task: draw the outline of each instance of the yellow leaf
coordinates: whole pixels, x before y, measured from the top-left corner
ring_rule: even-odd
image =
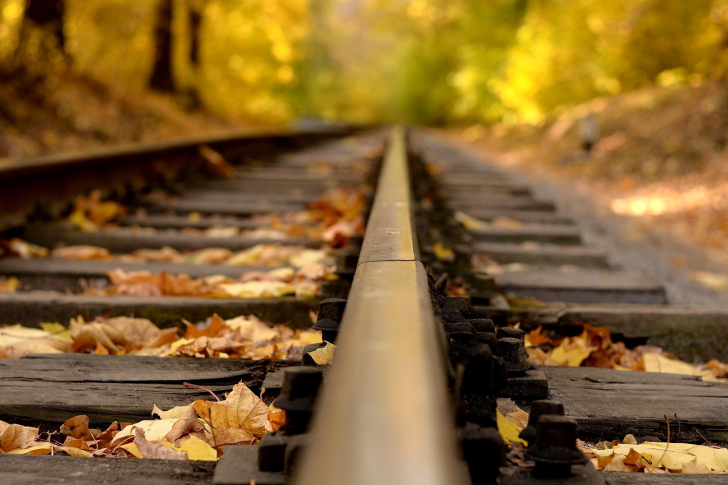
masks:
[[[180,347],[188,345],[195,342],[196,338],[180,338],[170,344],[170,348],[166,355],[175,355],[177,351]]]
[[[287,283],[276,281],[250,281],[243,283],[220,284],[220,288],[231,297],[240,298],[272,298],[295,294],[296,290],[294,286]]]
[[[125,438],[134,437],[136,429],[141,429],[145,434],[145,439],[149,441],[157,441],[163,439],[172,429],[179,419],[177,418],[170,418],[172,419],[146,420],[128,426],[116,434],[111,444],[113,446],[121,443]]]
[[[480,220],[460,211],[456,211],[454,215],[455,219],[463,225],[466,230],[472,230],[485,229],[489,227],[490,225],[484,221]]]
[[[27,447],[23,449],[16,449],[6,452],[8,454],[18,454],[25,455],[23,454],[38,455],[43,455],[47,454],[51,452],[52,446],[50,443],[46,442]]]
[[[307,353],[309,354],[317,365],[330,365],[333,361],[336,347],[333,343],[326,342],[326,346]]]
[[[24,341],[52,337],[50,333],[44,330],[40,329],[24,327],[19,324],[8,326],[0,328],[0,347],[16,344]]]
[[[291,265],[298,268],[313,264],[319,263],[326,259],[327,255],[326,251],[310,249],[307,249],[296,255],[290,257],[289,262]]]
[[[524,444],[528,444],[519,437],[522,428],[506,418],[498,409],[497,412],[497,424],[498,430],[502,438],[509,444],[513,442],[518,442]]]
[[[578,337],[576,338],[565,338],[560,345],[553,349],[549,357],[561,365],[575,366],[580,366],[583,361],[588,358],[592,351],[596,350],[596,348],[588,346],[585,338]]]
[[[187,439],[176,442],[175,446],[164,442],[160,443],[177,451],[185,451],[189,460],[194,460],[213,461],[218,459],[217,451],[213,448],[205,441],[191,435]]]
[[[661,354],[657,353],[645,353],[642,357],[644,363],[645,371],[650,372],[666,373],[701,376],[701,372],[693,365],[680,361],[668,358]]]
[[[124,449],[132,455],[138,458],[143,458],[142,454],[139,450],[136,444],[132,442],[133,443],[128,443],[119,447],[120,448]]]
[[[683,464],[697,460],[690,466],[698,466],[702,464],[712,471],[723,472],[728,472],[728,449],[722,448],[713,448],[708,446],[683,443],[663,443],[645,442],[640,445],[620,444],[609,450],[595,450],[594,453],[598,456],[605,456],[612,453],[626,455],[633,449],[642,455],[646,462],[653,468],[663,467],[670,470],[677,471],[682,470]]]
[[[72,342],[71,333],[70,329],[57,322],[49,323],[40,323],[40,327],[45,331],[51,334],[57,338],[68,342]]]
[[[191,407],[191,405],[174,407],[166,411],[161,410],[155,403],[153,406],[152,416],[157,416],[161,419],[178,419],[183,418],[188,411]]]
[[[455,255],[452,249],[448,248],[438,241],[434,246],[433,249],[436,258],[440,261],[447,262],[451,262],[455,260]]]

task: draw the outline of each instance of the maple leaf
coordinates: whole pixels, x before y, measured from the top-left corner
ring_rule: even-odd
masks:
[[[211,444],[215,447],[233,444],[253,444],[267,432],[272,431],[272,427],[268,418],[270,411],[269,407],[242,382],[235,385],[224,401],[220,402],[196,401],[193,405],[200,417],[210,425]]]

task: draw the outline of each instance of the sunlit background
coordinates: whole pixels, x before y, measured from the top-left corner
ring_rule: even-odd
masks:
[[[194,88],[209,111],[274,123],[302,116],[360,122],[397,120],[427,124],[462,124],[478,122],[540,123],[563,110],[602,95],[611,95],[653,84],[664,85],[680,83],[698,86],[707,78],[723,77],[728,66],[728,2],[724,0],[218,0],[174,0],[172,12],[173,44],[173,75],[176,91]],[[133,92],[146,89],[153,63],[155,18],[158,1],[145,0],[66,0],[64,27],[67,52],[74,69]],[[25,0],[0,0],[0,55],[5,62],[16,51]],[[193,68],[189,60],[191,10],[201,12],[199,67]],[[30,56],[42,43],[31,39],[26,48]]]

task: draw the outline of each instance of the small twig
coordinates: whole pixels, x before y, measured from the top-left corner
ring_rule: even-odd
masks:
[[[216,396],[214,392],[207,388],[203,387],[202,386],[187,382],[182,383],[186,387],[191,387],[198,388],[205,391],[209,393],[215,398],[217,402],[220,402],[220,399]]]
[[[694,425],[692,429],[711,447],[713,446],[712,442],[706,439]]]
[[[656,463],[655,466],[659,465],[666,454],[667,453],[670,442],[670,425],[669,420],[666,414],[664,416],[667,426],[667,440],[665,450],[663,454],[660,458]]]

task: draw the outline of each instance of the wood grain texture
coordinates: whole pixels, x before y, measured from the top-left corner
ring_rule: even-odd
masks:
[[[23,456],[0,454],[0,483],[16,485],[57,484],[71,485],[106,484],[141,485],[198,485],[210,483],[217,462],[120,459],[89,458],[89,459],[58,456]]]
[[[657,373],[620,371],[581,367],[541,367],[549,378],[550,399],[563,402],[567,416],[574,418],[579,422],[579,438],[590,441],[621,439],[628,433],[639,437],[652,435],[667,441],[667,427],[665,416],[671,421],[671,441],[703,443],[703,439],[693,428],[713,443],[728,444],[728,383],[703,382],[691,376]]]

